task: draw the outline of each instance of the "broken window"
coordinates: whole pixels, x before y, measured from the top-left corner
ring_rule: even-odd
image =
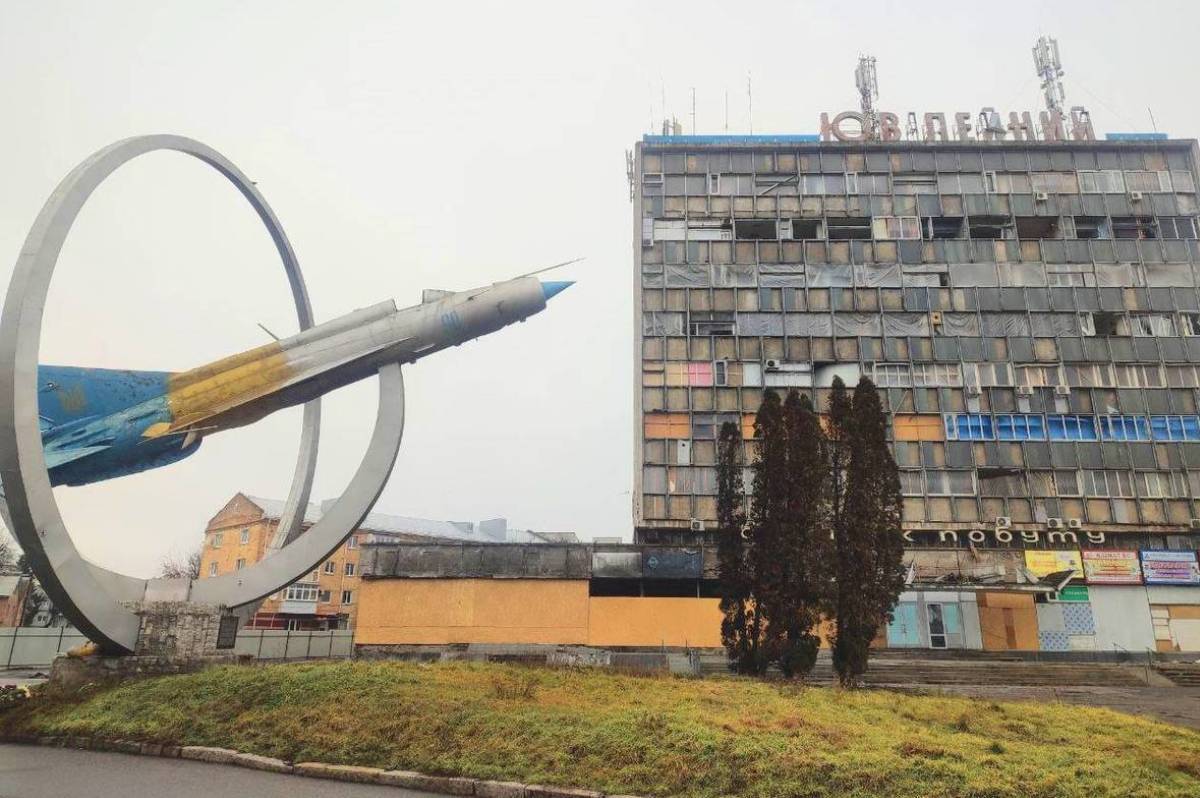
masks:
[[[1108,239],[1112,237],[1107,217],[1097,216],[1074,216],[1074,224],[1077,239]]]
[[[689,335],[702,337],[707,336],[726,336],[734,334],[734,314],[727,312],[714,312],[710,313],[692,313],[689,324]]]
[[[1175,332],[1173,318],[1166,314],[1130,314],[1130,325],[1132,334],[1136,336],[1174,336]]]
[[[1158,222],[1158,228],[1161,239],[1197,239],[1197,233],[1195,219],[1191,217],[1159,217]]]
[[[1082,171],[1078,172],[1079,188],[1082,193],[1123,193],[1125,189],[1123,175],[1119,170],[1104,170],[1100,171]]]
[[[796,240],[820,240],[824,238],[823,222],[819,219],[791,219],[792,238]]]
[[[873,238],[878,239],[915,239],[920,238],[920,226],[918,216],[881,216],[873,218]]]
[[[843,218],[829,218],[827,225],[828,239],[833,240],[868,240],[872,238],[871,217],[845,217]]]
[[[1032,192],[1030,175],[1026,173],[987,173],[992,176],[989,183],[989,191],[997,193],[1015,193],[1026,194]]]
[[[1123,320],[1123,316],[1119,313],[1103,311],[1090,313],[1092,335],[1101,336],[1113,336],[1118,335],[1118,326]],[[1083,324],[1084,335],[1088,334],[1088,324]],[[1084,316],[1089,314],[1081,314],[1081,322]]]
[[[1011,219],[1006,216],[973,216],[968,219],[969,238],[974,239],[996,239],[1011,238],[1013,229]]]
[[[1114,238],[1121,239],[1152,239],[1157,238],[1157,227],[1153,218],[1149,217],[1112,217],[1112,229]]]
[[[1125,183],[1128,191],[1155,192],[1167,192],[1171,190],[1170,174],[1166,171],[1126,171],[1124,175]]]
[[[939,173],[937,177],[938,189],[941,194],[979,194],[984,193],[984,180],[982,175],[977,173]]]
[[[893,192],[898,195],[937,194],[937,177],[931,173],[910,173],[908,174],[896,174],[893,178]]]
[[[1200,335],[1200,313],[1182,313],[1180,316],[1181,328],[1182,334],[1186,336],[1195,336]]]
[[[774,240],[778,239],[776,220],[742,219],[734,220],[734,238],[741,240]]]
[[[1017,237],[1022,240],[1049,239],[1062,238],[1059,217],[1039,216],[1020,216],[1015,218],[1015,226]]]
[[[1040,193],[1079,193],[1079,184],[1074,172],[1035,172],[1030,175],[1032,191]]]
[[[1160,388],[1165,386],[1164,376],[1160,366],[1149,364],[1113,364],[1112,369],[1115,385],[1122,388]]]
[[[930,240],[939,239],[955,239],[962,238],[963,226],[963,217],[926,217],[925,222],[925,237]]]

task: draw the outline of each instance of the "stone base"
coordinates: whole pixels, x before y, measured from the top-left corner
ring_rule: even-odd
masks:
[[[134,655],[141,657],[156,657],[174,660],[186,660],[216,656],[218,652],[216,647],[220,620],[224,609],[220,607],[183,602],[142,601],[132,605],[131,610],[141,618],[141,625]]]
[[[95,655],[78,657],[69,655],[60,655],[53,661],[47,683],[51,689],[67,692],[75,692],[86,685],[122,681],[132,678],[194,672],[216,665],[237,664],[250,657],[228,654],[218,656],[184,659],[164,657],[131,655],[125,656],[109,656]]]

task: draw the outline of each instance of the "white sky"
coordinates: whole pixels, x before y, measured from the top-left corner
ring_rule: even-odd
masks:
[[[467,289],[582,254],[589,260],[554,276],[580,282],[528,322],[407,368],[407,433],[395,472],[377,507],[386,512],[460,521],[505,515],[513,526],[593,535],[631,535],[633,340],[631,218],[623,155],[666,104],[691,133],[690,91],[696,87],[698,132],[722,133],[727,91],[730,132],[747,132],[746,76],[753,75],[754,132],[816,132],[818,115],[856,106],[852,71],[860,51],[878,56],[882,109],[896,111],[1037,110],[1041,103],[1029,49],[1041,32],[1059,37],[1069,102],[1089,106],[1098,131],[1149,130],[1148,105],[1161,131],[1192,138],[1200,129],[1192,85],[1200,67],[1195,41],[1200,5],[1194,2],[763,2],[741,7],[724,3],[510,3],[146,2],[64,3],[0,1],[0,292],[31,223],[53,187],[80,159],[117,138],[167,131],[197,138],[221,151],[256,181],[287,229],[304,269],[319,322],[388,297],[413,305],[424,287]],[[246,203],[215,172],[182,155],[146,155],[114,174],[83,211],[59,263],[43,333],[42,363],[180,370],[265,342],[257,321],[281,335],[295,331],[285,279],[269,240]],[[163,556],[194,547],[207,520],[237,490],[279,499],[287,495],[300,420],[295,410],[205,441],[198,455],[166,469],[85,488],[57,489],[64,514],[83,552],[104,565],[150,576]],[[361,458],[373,421],[375,386],[370,380],[328,398],[315,498],[337,495]]]

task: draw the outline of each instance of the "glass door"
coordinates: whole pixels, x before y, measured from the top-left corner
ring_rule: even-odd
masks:
[[[930,647],[936,649],[943,649],[947,648],[946,628],[943,604],[932,603],[927,605],[930,640]]]

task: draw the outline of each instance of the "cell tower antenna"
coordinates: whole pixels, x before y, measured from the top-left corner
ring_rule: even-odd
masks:
[[[876,67],[876,59],[872,56],[860,56],[858,65],[855,71],[855,80],[860,96],[860,106],[863,118],[863,133],[867,139],[878,139],[879,123],[877,104],[879,95],[878,90]]]
[[[1061,79],[1064,75],[1056,39],[1042,35],[1033,49],[1036,71],[1042,80],[1041,85],[1047,111],[1052,112],[1063,113],[1066,106],[1065,93]]]

